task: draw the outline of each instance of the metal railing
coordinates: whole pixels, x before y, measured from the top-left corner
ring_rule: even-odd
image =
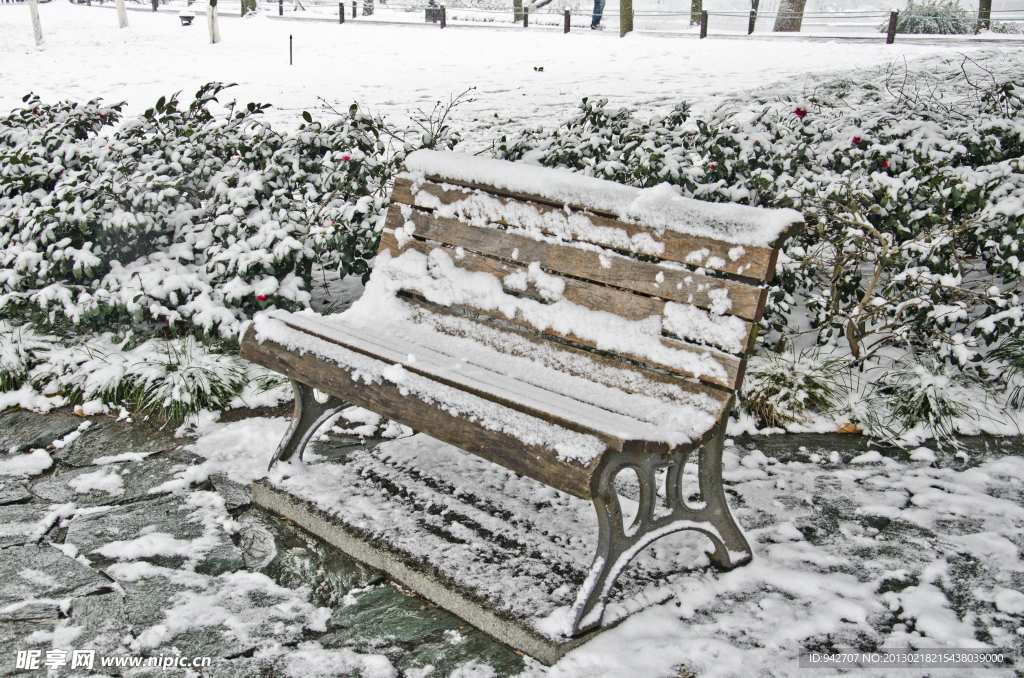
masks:
[[[941,17],[885,11],[824,12],[808,11],[799,14],[775,11],[705,10],[701,12],[640,9],[625,14],[610,5],[603,14],[603,23],[627,28],[622,34],[631,30],[681,34],[698,33],[702,39],[713,30],[717,35],[758,34],[790,35],[811,29],[810,34],[832,37],[886,37],[886,43],[892,43],[896,37],[938,37],[943,34],[896,33],[899,20],[921,19],[947,23],[967,24],[975,28],[975,33],[984,28],[996,27],[1000,32],[1024,38],[1024,10],[1003,10],[987,12],[965,12],[959,17]],[[509,26],[518,24],[545,29],[560,29],[564,32],[589,27],[592,15],[590,9],[514,8],[491,9],[472,7],[448,7],[428,1],[404,0],[262,0],[261,10],[269,16],[276,18],[342,22],[349,21],[381,23],[431,23],[445,26]],[[205,11],[208,2],[200,0],[191,3],[175,0],[159,7],[164,11],[176,11],[187,8],[199,14]],[[218,0],[219,15],[241,15],[243,3],[230,0]],[[797,29],[776,32],[773,25],[780,19],[795,21]],[[112,0],[87,0],[91,5],[112,4]],[[130,7],[148,9],[149,3],[129,2]],[[961,33],[946,33],[946,37],[966,36]]]

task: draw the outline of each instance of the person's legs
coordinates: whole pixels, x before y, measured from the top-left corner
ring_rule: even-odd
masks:
[[[594,0],[594,4],[592,21],[591,28],[596,27],[600,24],[606,0]]]

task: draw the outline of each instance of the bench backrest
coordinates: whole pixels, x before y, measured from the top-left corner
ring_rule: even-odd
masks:
[[[581,346],[642,367],[653,367],[730,390],[739,389],[767,297],[766,282],[771,280],[782,240],[803,225],[799,212],[705,203],[683,198],[666,185],[644,191],[559,170],[448,153],[420,151],[409,156],[407,170],[396,181],[380,247],[394,258],[411,249],[427,255],[440,248],[461,271],[496,276],[506,294],[539,301],[547,307],[563,299],[575,305],[549,309],[533,304],[530,309],[495,306],[492,300],[461,299],[452,306],[532,330],[557,343]],[[414,297],[426,290],[406,289]]]

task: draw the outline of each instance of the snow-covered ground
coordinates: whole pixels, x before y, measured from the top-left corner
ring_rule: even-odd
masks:
[[[265,463],[288,424],[281,416],[220,422],[216,414],[201,416],[186,441],[144,425],[98,416],[85,421],[65,411],[43,415],[20,412],[0,413],[0,448],[15,449],[0,472],[0,671],[11,668],[16,649],[96,649],[102,656],[161,655],[213,656],[208,676],[323,676],[524,678],[675,677],[727,678],[849,675],[835,670],[799,668],[800,651],[832,648],[1005,648],[1019,652],[1024,642],[1024,583],[1020,558],[1024,468],[1019,441],[969,442],[967,451],[920,448],[898,460],[858,448],[851,437],[739,440],[727,442],[723,474],[730,502],[754,549],[754,562],[724,574],[708,567],[705,538],[690,534],[658,543],[631,568],[649,585],[632,596],[634,614],[547,669],[485,640],[478,631],[400,591],[285,523],[251,507],[246,484],[265,475]],[[354,518],[391,522],[405,536],[420,523],[433,526],[420,548],[446,548],[445,556],[502,552],[509,563],[535,558],[523,545],[545,548],[544,565],[588,560],[593,541],[587,525],[590,506],[422,435],[381,441],[375,415],[350,410],[307,452],[307,463],[278,464],[270,479],[324,506],[354,504]],[[1013,676],[1012,669],[872,670],[882,676]],[[688,564],[665,576],[656,565],[681,559]],[[423,498],[439,510],[408,513]],[[520,567],[515,580],[544,579]],[[499,549],[492,530],[505,524]],[[438,492],[455,481],[458,492]],[[509,588],[509,577],[492,588]]]
[[[568,36],[554,31],[451,27],[443,31],[432,25],[335,24],[221,16],[221,43],[210,46],[202,17],[184,28],[173,13],[129,12],[129,28],[118,30],[116,14],[110,7],[89,7],[56,0],[39,6],[46,47],[35,48],[27,5],[0,4],[0,114],[16,108],[30,90],[45,99],[128,101],[127,115],[136,114],[153,105],[159,97],[181,91],[186,102],[203,83],[216,80],[240,85],[231,92],[240,102],[270,102],[269,120],[297,126],[303,109],[314,113],[324,100],[345,110],[354,101],[399,123],[470,88],[473,101],[455,109],[453,123],[466,137],[465,150],[480,151],[505,132],[524,126],[555,126],[576,110],[582,97],[606,97],[614,104],[661,112],[682,100],[706,111],[728,95],[780,81],[799,84],[804,75],[884,64],[894,59],[913,61],[952,50],[947,44],[827,42],[754,38],[742,41],[711,38],[701,41],[676,36],[632,35],[620,39],[616,31],[573,31]],[[1017,49],[963,39],[954,48],[968,55],[985,49]],[[293,37],[294,65],[289,66],[289,35]]]
[[[472,87],[472,101],[455,109],[453,123],[466,135],[468,151],[486,149],[500,134],[526,126],[555,126],[586,96],[606,96],[614,103],[656,113],[683,99],[704,111],[740,92],[782,81],[797,89],[806,76],[951,53],[951,45],[902,41],[895,44],[760,39],[723,40],[576,31],[567,36],[554,31],[371,24],[357,25],[222,17],[220,45],[209,45],[201,20],[186,28],[170,13],[130,12],[130,27],[119,31],[113,10],[54,1],[40,6],[46,46],[34,47],[27,6],[0,4],[0,114],[17,107],[30,90],[46,98],[127,100],[129,116],[180,89],[186,101],[201,84],[213,80],[239,83],[232,94],[240,100],[273,103],[268,115],[275,124],[297,126],[301,111],[316,111],[323,101],[345,109],[353,100],[400,123]],[[909,461],[886,459],[876,452],[843,461],[836,452],[810,450],[781,461],[752,448],[729,451],[726,479],[746,506],[744,519],[758,555],[753,565],[722,576],[699,567],[676,581],[669,601],[642,612],[568,657],[549,673],[558,676],[672,675],[681,664],[703,675],[802,675],[793,656],[801,647],[866,642],[892,646],[953,647],[1019,644],[1024,616],[1020,557],[1024,471],[1017,456],[999,451],[979,465],[936,458],[934,451],[918,449]],[[203,609],[217,611],[243,595],[281,596],[286,615],[256,617],[241,630],[256,637],[259,626],[282,625],[285,640],[324,626],[323,612],[299,593],[236,572],[222,578],[183,572],[189,564],[155,565],[141,560],[163,549],[173,557],[179,548],[204,556],[225,546],[234,526],[218,496],[196,485],[221,472],[241,483],[257,478],[286,424],[281,418],[205,425],[193,451],[210,461],[182,470],[168,462],[163,477],[178,476],[141,492],[173,492],[175,505],[200,517],[186,547],[147,525],[117,538],[104,534],[81,494],[105,504],[136,488],[100,465],[122,463],[126,475],[142,458],[87,459],[72,480],[53,480],[53,495],[69,505],[60,516],[45,513],[35,522],[66,519],[69,544],[91,549],[114,562],[106,570],[126,591],[158,580],[193,577],[185,585],[213,597],[184,593],[152,618],[152,633],[137,636],[137,647],[157,647],[192,628]],[[284,650],[291,675],[308,675],[326,665],[370,675],[395,675],[384,656],[332,653],[312,644]],[[39,451],[6,460],[0,472],[18,478],[37,475],[53,463],[48,452]],[[970,55],[983,50],[1018,49],[966,40],[956,42],[955,51]],[[295,65],[288,66],[289,36],[293,39]]]

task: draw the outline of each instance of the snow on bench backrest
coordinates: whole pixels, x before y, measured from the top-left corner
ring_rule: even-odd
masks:
[[[683,197],[678,188],[665,183],[651,188],[641,189],[568,171],[466,155],[453,152],[419,151],[407,157],[408,176],[440,179],[465,186],[486,186],[488,191],[579,211],[585,211],[605,219],[564,218],[566,235],[582,240],[608,246],[762,280],[770,280],[775,270],[757,255],[778,248],[784,239],[803,226],[803,214],[793,209],[768,209],[730,203],[712,203]],[[702,242],[718,244],[715,252],[702,252],[706,245],[686,246]],[[608,223],[608,217],[618,221]]]
[[[564,171],[445,152],[422,151],[409,155],[406,171],[397,180],[371,286],[385,286],[390,293],[405,291],[439,305],[460,307],[728,388],[739,387],[756,324],[764,310],[766,290],[750,283],[771,278],[777,250],[771,246],[803,222],[799,212],[707,203],[686,199],[667,186],[641,190]],[[729,277],[712,277],[705,269],[728,273]]]

